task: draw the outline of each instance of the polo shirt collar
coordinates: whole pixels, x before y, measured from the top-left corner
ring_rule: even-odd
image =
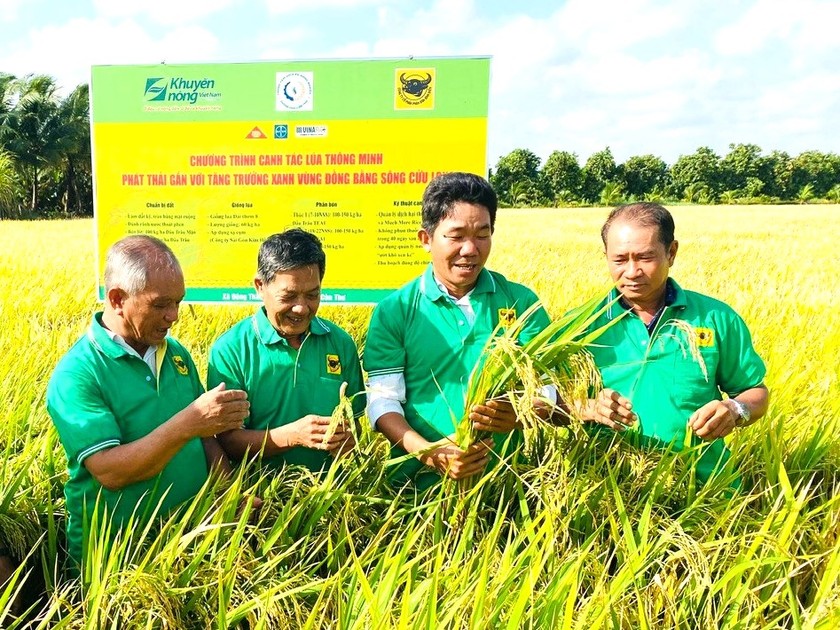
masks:
[[[686,299],[685,292],[674,279],[668,277],[666,280],[666,307],[684,308],[686,305]],[[608,312],[608,317],[610,320],[621,315],[628,310],[623,304],[617,287],[612,287],[607,301],[611,303]]]
[[[432,263],[430,263],[420,279],[420,292],[433,302],[444,298],[451,299],[451,296],[444,292],[439,288],[434,275]],[[485,267],[480,272],[475,286],[470,293],[473,295],[485,293],[494,293],[496,290],[496,282],[492,275]]]
[[[110,358],[115,359],[125,356],[133,356],[124,348],[114,340],[110,336],[102,321],[103,312],[101,311],[94,314],[93,320],[88,330],[87,335],[92,344],[100,351]]]
[[[271,345],[279,343],[288,345],[288,341],[280,335],[269,320],[264,305],[254,314],[253,319],[255,329],[260,340],[265,345]],[[328,334],[331,331],[324,321],[316,316],[312,320],[307,334],[322,335]]]

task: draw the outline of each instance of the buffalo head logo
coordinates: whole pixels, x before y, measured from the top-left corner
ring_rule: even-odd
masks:
[[[499,320],[499,324],[504,328],[508,328],[515,322],[516,318],[516,310],[514,309],[500,308],[498,311]]]
[[[176,355],[172,357],[172,359],[174,364],[177,370],[180,374],[185,376],[189,373],[189,369],[181,356]]]
[[[326,365],[328,374],[341,374],[341,367],[340,360],[338,355],[330,354],[326,356]]]
[[[402,73],[400,76],[400,80],[403,86],[403,90],[407,93],[415,97],[420,97],[424,91],[428,88],[432,81],[432,77],[430,73],[426,73],[426,79],[414,78],[406,78],[406,74]]]

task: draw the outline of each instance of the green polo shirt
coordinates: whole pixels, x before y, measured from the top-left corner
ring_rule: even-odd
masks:
[[[649,333],[641,319],[631,311],[604,333],[590,349],[601,372],[604,386],[616,390],[631,401],[640,421],[633,431],[641,433],[646,442],[682,450],[684,443],[688,419],[698,409],[712,400],[722,400],[721,391],[733,397],[762,383],[766,373],[765,365],[754,349],[748,327],[733,309],[719,300],[691,291],[685,291],[672,279],[668,279],[675,291],[675,301],[666,307],[653,332]],[[724,439],[716,439],[706,447],[697,465],[698,479],[705,480],[729,458]],[[672,323],[676,320],[687,323],[696,332],[698,348],[706,370],[705,376],[700,362],[692,358],[686,334]],[[616,300],[593,326],[603,326],[626,311]],[[617,290],[613,289],[606,302],[618,298]],[[702,443],[698,437],[692,436],[692,444]]]
[[[498,328],[500,320],[509,321],[519,316],[538,300],[534,292],[522,285],[511,282],[498,273],[483,269],[469,298],[476,316],[471,327],[460,309],[436,284],[431,264],[423,274],[386,298],[374,309],[368,332],[364,355],[364,367],[370,377],[402,373],[405,382],[406,400],[403,407],[407,423],[428,441],[436,441],[454,433],[456,425],[463,417],[469,377],[488,340]],[[413,458],[402,464],[393,477],[398,482],[413,477],[419,488],[429,487],[441,477]],[[544,309],[540,309],[528,320],[518,340],[524,344],[547,326],[550,321]],[[508,436],[496,435],[496,451],[502,447]],[[392,447],[393,456],[405,455],[404,449]],[[518,434],[511,442],[518,441]]]
[[[246,390],[250,404],[250,415],[245,422],[246,429],[263,431],[291,423],[309,414],[330,416],[339,402],[339,393],[342,382],[348,382],[346,396],[362,392],[364,387],[357,347],[349,334],[332,322],[315,317],[299,349],[292,348],[270,323],[263,307],[252,316],[239,322],[217,339],[210,351],[207,381],[210,389],[224,381],[227,387]],[[275,468],[287,464],[303,465],[314,471],[322,469],[333,459],[327,452],[303,447],[295,447],[263,461]],[[352,399],[356,418],[363,413],[365,402],[363,393]]]
[[[109,337],[101,322],[102,313],[97,313],[88,331],[59,362],[48,384],[46,397],[47,407],[67,456],[69,477],[65,485],[68,545],[71,558],[81,562],[87,534],[87,524],[100,494],[100,513],[104,505],[118,527],[135,512],[141,520],[160,503],[162,514],[195,495],[206,480],[208,473],[206,457],[200,439],[190,440],[154,478],[132,484],[118,491],[110,491],[102,487],[83,465],[86,458],[97,452],[137,440],[147,435],[193,402],[203,391],[194,363],[185,348],[169,337],[157,352],[157,378],[143,360],[127,351]]]

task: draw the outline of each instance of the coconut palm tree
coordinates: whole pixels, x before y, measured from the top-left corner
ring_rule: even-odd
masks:
[[[29,211],[34,214],[38,211],[40,190],[43,178],[61,162],[66,141],[66,131],[59,109],[59,99],[55,82],[51,77],[37,75],[8,81],[6,87],[6,102],[11,104],[11,108],[3,112],[0,127],[0,144],[13,156],[29,192]]]
[[[87,84],[82,84],[60,103],[58,111],[64,135],[62,146],[62,154],[58,167],[58,189],[63,213],[88,214],[92,211],[92,177],[89,111],[89,88]]]

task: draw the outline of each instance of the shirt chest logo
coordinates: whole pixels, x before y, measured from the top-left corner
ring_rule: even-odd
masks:
[[[328,374],[337,375],[341,375],[341,365],[340,360],[338,355],[334,354],[327,354],[326,357],[326,370]]]
[[[696,337],[698,347],[714,347],[714,330],[710,328],[696,327],[694,330]]]
[[[179,374],[183,376],[187,376],[189,372],[189,369],[182,357],[178,355],[173,355],[172,360]]]
[[[498,318],[499,326],[506,329],[510,327],[516,320],[517,316],[516,310],[511,308],[499,308],[498,311]]]

